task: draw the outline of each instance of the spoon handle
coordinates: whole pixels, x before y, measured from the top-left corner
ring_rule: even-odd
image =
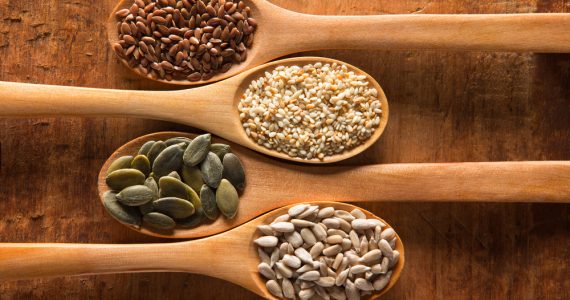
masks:
[[[553,202],[566,203],[570,202],[570,161],[538,161],[536,162],[502,162],[456,163],[397,164],[375,165],[349,168],[341,167],[332,167],[310,175],[303,180],[303,184],[311,187],[310,191],[301,185],[296,189],[304,191],[302,197],[334,199],[336,201],[376,201],[380,202],[395,201],[482,202]]]
[[[0,243],[0,280],[8,280],[73,275],[162,271],[185,271],[184,254],[179,244],[114,245],[92,244],[69,244],[13,243]]]
[[[231,109],[233,95],[228,87],[222,84],[206,86],[189,90],[173,91],[145,91],[106,89],[75,87],[9,82],[0,82],[0,116],[59,116],[63,115],[82,116],[102,116],[135,117],[161,120],[181,123],[199,128],[214,133],[226,132],[228,120],[234,120]],[[216,114],[219,118],[211,118],[212,114]]]
[[[293,51],[301,51],[325,49],[438,49],[484,51],[525,51],[555,53],[570,53],[570,14],[556,13],[548,14],[538,13],[536,14],[492,14],[470,15],[427,15],[420,14],[364,16],[317,16],[300,14],[296,16],[298,21],[287,23],[294,27],[287,33],[291,36],[279,40],[287,46],[294,47]]]

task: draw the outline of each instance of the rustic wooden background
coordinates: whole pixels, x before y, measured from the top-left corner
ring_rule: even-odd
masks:
[[[469,53],[425,51],[371,51],[331,51],[310,53],[344,60],[360,67],[374,76],[383,86],[391,104],[391,120],[380,142],[364,154],[345,163],[445,162],[519,160],[570,160],[570,54]],[[399,232],[406,246],[407,262],[402,278],[385,299],[570,299],[570,204],[519,204],[391,203],[362,205],[388,220]],[[107,215],[97,199],[96,184],[97,173],[105,158],[124,142],[147,133],[165,130],[193,130],[184,126],[163,122],[136,119],[66,118],[0,119],[0,242],[54,242],[121,243],[161,242],[126,229]],[[91,87],[131,89],[167,89],[173,87],[154,84],[133,76],[119,65],[106,44],[104,21],[114,5],[112,0],[87,1],[65,0],[0,0],[0,80]],[[0,299],[243,299],[257,297],[238,286],[216,279],[193,274],[150,273],[75,277],[0,283]],[[367,0],[274,0],[276,4],[298,11],[317,14],[488,13],[570,12],[570,0],[444,0]]]

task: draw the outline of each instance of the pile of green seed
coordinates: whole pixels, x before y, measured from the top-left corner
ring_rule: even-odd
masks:
[[[105,183],[112,189],[104,194],[104,205],[108,212],[121,222],[138,228],[142,227],[158,230],[172,230],[177,226],[181,228],[188,228],[196,226],[206,219],[216,220],[221,212],[225,217],[231,219],[237,214],[239,199],[238,192],[245,188],[245,173],[241,162],[237,156],[231,152],[230,146],[225,144],[211,144],[211,134],[204,134],[192,139],[181,137],[172,138],[165,141],[149,141],[142,145],[136,156],[123,156],[110,163]]]

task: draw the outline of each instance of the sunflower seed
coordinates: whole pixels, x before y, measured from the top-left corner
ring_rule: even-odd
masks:
[[[266,263],[268,266],[270,263],[270,258],[268,254],[261,248],[258,248],[258,256],[259,256],[262,263]]]
[[[278,283],[274,280],[270,280],[266,282],[266,287],[271,294],[279,298],[283,298],[283,295],[282,290]],[[199,3],[201,2],[200,0]]]
[[[309,289],[305,289],[301,290],[298,294],[301,300],[308,300],[312,298],[315,294],[314,290],[310,288]]]
[[[390,271],[385,274],[386,275],[381,275],[374,281],[373,286],[374,290],[379,291],[383,289],[387,286],[390,281],[392,273],[392,271]]]
[[[294,274],[293,270],[292,270],[282,262],[279,262],[275,263],[276,270],[284,277],[287,278],[292,278]]]
[[[258,245],[262,247],[274,247],[276,246],[278,241],[277,237],[271,236],[262,236],[264,237],[257,238],[254,242]]]
[[[319,256],[320,256],[324,248],[324,244],[320,242],[317,242],[311,247],[310,252],[309,252],[312,258],[315,259]]]
[[[285,254],[282,260],[282,261],[286,266],[297,269],[298,268],[301,266],[301,261],[298,257],[287,254]]]
[[[314,245],[317,241],[315,236],[311,230],[307,228],[302,228],[300,232],[301,236],[306,244],[306,245],[310,247]]]
[[[310,206],[305,204],[301,204],[292,207],[288,210],[288,214],[293,218],[300,214],[304,211]]]
[[[322,224],[317,224],[311,227],[311,228],[315,236],[318,241],[325,241],[325,240],[327,236],[327,231],[320,225]]]
[[[336,256],[342,249],[343,248],[339,245],[332,245],[334,246],[330,246],[324,249],[322,253],[326,256]]]
[[[326,218],[321,221],[327,228],[331,228],[336,229],[340,228],[340,223],[339,219],[330,218]]]
[[[258,225],[257,228],[259,230],[265,235],[274,235],[275,233],[272,228],[268,225]]]
[[[288,222],[275,222],[277,223],[273,223],[269,226],[275,231],[280,232],[291,232],[295,230],[295,228],[293,224]]]
[[[320,273],[317,271],[309,271],[302,274],[298,277],[300,280],[311,281],[315,281],[319,279],[320,277]]]
[[[393,259],[394,255],[393,251],[389,244],[386,240],[382,239],[378,244],[379,249],[382,253],[382,255],[383,255],[389,259]]]
[[[117,170],[122,169],[131,168],[131,163],[133,159],[133,156],[122,156],[113,161],[109,166],[107,170],[107,175]]]
[[[301,236],[298,232],[295,231],[290,233],[285,233],[285,238],[289,244],[296,248],[301,246],[303,244],[303,240]]]
[[[392,268],[398,263],[400,254],[398,250],[394,250],[392,259],[390,259],[389,268]]]
[[[393,239],[395,236],[395,232],[392,228],[388,228],[383,231],[382,231],[380,235],[380,239],[389,240]]]
[[[263,262],[258,265],[258,270],[260,273],[261,274],[268,279],[272,280],[276,280],[275,273],[272,269],[267,263]]]
[[[293,286],[290,280],[286,278],[283,278],[282,281],[282,286],[283,296],[288,299],[295,299],[295,291]]]
[[[324,219],[332,217],[334,215],[335,209],[332,207],[328,207],[320,209],[317,215],[318,218]]]
[[[211,143],[211,134],[205,134],[197,137],[189,144],[184,153],[183,158],[184,164],[188,166],[195,166],[202,162],[206,157],[210,151]]]
[[[313,263],[313,261],[312,257],[306,249],[302,248],[296,248],[294,252],[295,254],[302,262],[307,263]]]

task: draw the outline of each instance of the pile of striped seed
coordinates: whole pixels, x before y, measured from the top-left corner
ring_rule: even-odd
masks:
[[[259,271],[266,280],[266,286],[270,293],[279,298],[294,299],[311,299],[315,296],[325,299],[358,299],[375,291],[380,291],[386,287],[390,281],[393,269],[398,264],[400,253],[396,250],[397,234],[378,219],[368,219],[359,208],[349,212],[328,207],[321,208],[317,205],[300,204],[289,209],[288,213],[275,218],[271,224],[257,226],[262,235],[253,242],[258,246],[258,252],[261,262],[258,266]]]
[[[111,190],[104,194],[103,203],[108,212],[121,222],[139,228],[141,225],[148,229],[161,230],[171,230],[176,227],[185,228],[196,226],[206,219],[215,220],[221,214],[230,219],[237,214],[239,199],[238,190],[243,190],[245,186],[245,175],[243,167],[238,157],[232,153],[229,145],[221,144],[211,144],[210,133],[192,139],[177,137],[162,141],[149,141],[142,145],[136,156],[122,156],[111,163],[107,171],[106,183]]]
[[[227,72],[233,64],[245,61],[247,57],[247,49],[252,45],[257,22],[251,16],[251,10],[243,1],[235,0],[135,0],[130,8],[120,10],[116,13],[119,42],[113,44],[113,48],[119,57],[127,62],[129,66],[141,74],[153,79],[200,81],[212,78],[215,74]]]
[[[381,103],[378,97],[378,90],[372,86],[365,76],[356,74],[345,65],[336,63],[330,64],[316,63],[302,66],[279,66],[251,82],[238,105],[242,125],[247,135],[256,143],[270,149],[295,157],[305,159],[321,159],[338,154],[358,146],[371,137],[380,123],[382,112]]]

